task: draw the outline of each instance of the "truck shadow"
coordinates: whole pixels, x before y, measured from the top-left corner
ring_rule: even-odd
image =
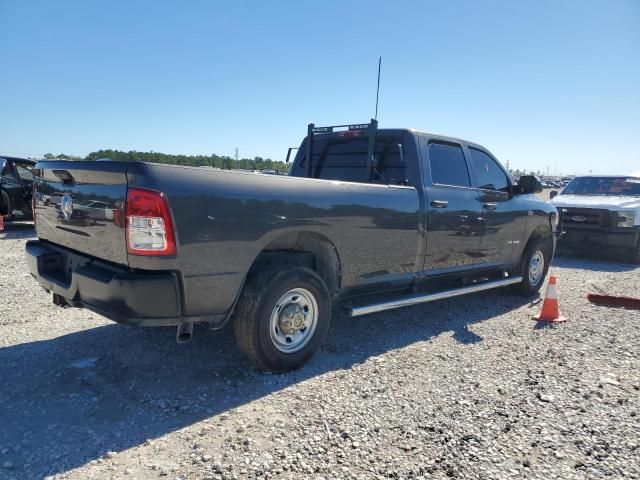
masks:
[[[120,452],[283,389],[308,379],[333,371],[347,369],[372,357],[441,335],[452,334],[454,339],[473,348],[483,338],[469,330],[470,326],[527,304],[528,300],[512,296],[507,292],[490,292],[354,319],[338,316],[333,323],[325,345],[309,364],[295,372],[279,375],[262,374],[252,369],[235,347],[231,327],[216,332],[197,327],[192,343],[185,345],[175,344],[175,329],[138,329],[112,324],[45,340],[0,348],[0,419],[0,446],[10,450],[1,458],[14,464],[12,474],[18,478],[39,478],[69,471],[113,451]]]

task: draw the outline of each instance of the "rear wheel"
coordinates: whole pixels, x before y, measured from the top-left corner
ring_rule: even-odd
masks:
[[[9,195],[4,191],[0,191],[0,215],[9,216],[11,215],[12,211],[12,209]]]
[[[521,262],[521,274],[523,278],[522,282],[514,286],[514,290],[519,294],[523,296],[531,296],[537,293],[540,289],[548,272],[551,256],[551,252],[547,240],[541,238],[531,240],[524,252]]]
[[[328,291],[322,279],[313,271],[307,268],[289,265],[275,269],[267,269],[249,280],[242,293],[237,308],[234,321],[234,333],[238,347],[258,369],[273,371],[286,371],[299,368],[315,354],[326,337],[331,317],[331,303]]]

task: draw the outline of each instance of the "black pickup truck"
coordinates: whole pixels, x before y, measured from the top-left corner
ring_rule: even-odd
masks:
[[[31,273],[59,305],[88,308],[119,323],[147,326],[178,326],[177,341],[190,340],[195,322],[219,329],[232,317],[237,345],[258,368],[279,371],[298,368],[318,350],[327,332],[333,307],[340,306],[352,317],[508,285],[529,296],[541,288],[555,249],[557,210],[533,194],[542,188],[536,177],[524,177],[515,185],[501,165],[485,148],[467,141],[405,129],[378,129],[375,121],[368,124],[322,127],[310,126],[287,176],[130,162],[39,162],[35,187],[38,194],[60,200],[36,206],[37,240],[26,243],[26,258]]]

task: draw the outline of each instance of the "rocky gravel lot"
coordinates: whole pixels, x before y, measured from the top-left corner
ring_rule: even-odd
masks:
[[[23,246],[34,230],[10,226],[0,246],[0,478],[147,479],[242,479],[246,478],[321,479],[506,478],[555,479],[640,478],[640,312],[591,306],[584,298],[590,290],[635,295],[640,291],[640,269],[621,263],[558,256],[551,271],[559,278],[560,305],[570,322],[555,326],[540,325],[530,319],[540,305],[499,290],[356,319],[336,317],[323,350],[305,368],[285,376],[255,373],[236,350],[230,329],[217,332],[196,328],[194,342],[177,346],[174,329],[136,329],[116,325],[84,310],[58,309],[24,270]]]

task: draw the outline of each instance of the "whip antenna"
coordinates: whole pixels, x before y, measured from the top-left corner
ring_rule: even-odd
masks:
[[[378,70],[377,85],[376,100],[375,115],[374,119],[377,120],[378,109],[379,95],[380,80],[381,70],[381,55],[379,58]]]

